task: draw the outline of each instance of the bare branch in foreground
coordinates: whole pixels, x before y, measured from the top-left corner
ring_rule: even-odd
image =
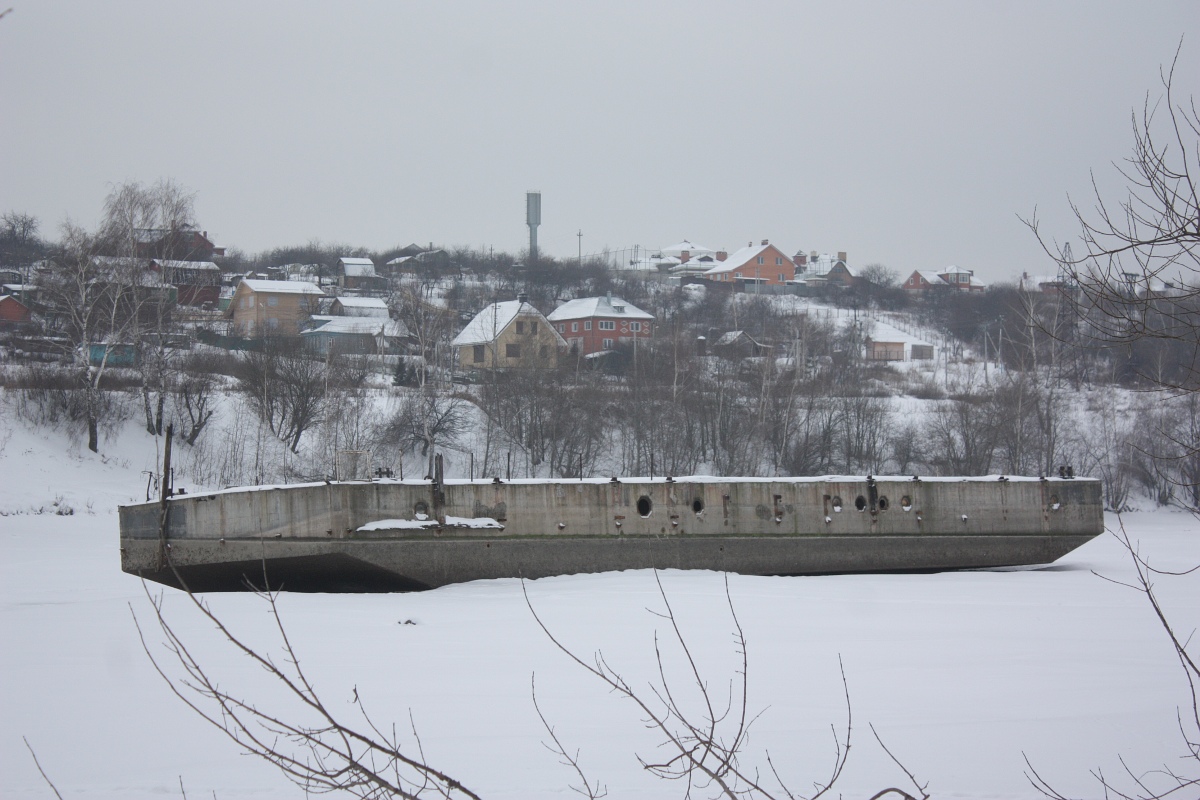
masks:
[[[655,633],[654,645],[658,678],[644,690],[636,690],[597,650],[590,664],[570,649],[548,629],[531,602],[525,580],[521,587],[533,618],[548,638],[570,660],[638,707],[648,728],[659,732],[667,757],[653,762],[636,755],[644,770],[659,778],[684,782],[685,797],[692,798],[694,790],[708,791],[727,800],[815,800],[829,792],[841,777],[849,755],[852,722],[848,686],[843,668],[841,672],[847,710],[844,738],[834,729],[835,756],[830,778],[824,783],[816,783],[814,795],[806,796],[793,792],[781,777],[768,750],[761,754],[774,785],[767,786],[757,767],[744,764],[750,728],[763,712],[751,715],[748,709],[748,651],[746,638],[733,605],[727,574],[725,578],[725,596],[734,629],[734,647],[741,660],[723,703],[717,703],[707,681],[703,677],[656,570],[655,579],[665,611],[651,613],[669,623],[676,648],[687,664],[692,704],[700,706],[700,712],[686,711],[683,697],[667,675],[662,644]],[[887,748],[883,748],[918,788],[920,799],[898,789],[886,789],[874,795],[877,799],[893,793],[909,800],[928,800],[924,789]],[[556,736],[557,752],[578,770],[578,760],[566,756]]]
[[[203,601],[187,590],[182,578],[175,573],[192,604],[236,653],[265,671],[292,707],[280,711],[262,709],[255,701],[222,686],[193,653],[163,613],[163,595],[154,596],[142,581],[169,655],[183,675],[172,677],[152,651],[135,611],[130,607],[144,651],[171,691],[200,716],[251,754],[270,762],[307,793],[345,792],[359,798],[401,798],[408,800],[425,797],[480,799],[450,776],[428,765],[413,727],[417,758],[404,754],[394,727],[386,734],[372,722],[356,689],[353,702],[363,721],[352,725],[336,716],[321,699],[304,671],[283,625],[274,592],[255,590],[258,597],[267,603],[279,636],[281,659],[247,644],[227,627]]]
[[[581,782],[581,786],[569,786],[573,791],[591,800],[595,800],[607,796],[607,789],[598,780],[594,785],[588,780],[579,763],[579,753],[578,748],[573,755],[567,752],[552,726],[546,719],[537,701],[534,676],[531,676],[531,695],[535,709],[545,729],[553,742],[553,746],[543,743],[547,748],[561,758],[561,763],[572,768]]]
[[[40,764],[36,754],[26,737],[22,736],[22,739],[30,752],[36,767],[43,778],[59,800],[62,800],[62,796],[57,789]]]
[[[1193,652],[1189,650],[1192,637],[1180,638],[1155,592],[1154,576],[1165,576],[1179,578],[1194,574],[1197,568],[1172,572],[1155,569],[1142,554],[1139,545],[1130,538],[1121,515],[1117,513],[1118,529],[1110,531],[1128,553],[1135,570],[1135,577],[1129,582],[1101,575],[1107,581],[1137,591],[1147,599],[1175,652],[1189,689],[1188,706],[1177,709],[1177,721],[1184,750],[1180,760],[1186,769],[1165,764],[1159,768],[1137,773],[1122,758],[1118,757],[1125,775],[1119,784],[1097,768],[1092,774],[1103,790],[1104,796],[1128,800],[1164,800],[1181,797],[1195,797],[1200,789],[1200,701],[1196,687],[1200,681],[1200,667]],[[1027,778],[1036,789],[1051,800],[1069,800],[1039,774],[1026,755]]]

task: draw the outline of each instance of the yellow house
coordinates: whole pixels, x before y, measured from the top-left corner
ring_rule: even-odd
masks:
[[[491,304],[476,315],[451,343],[456,349],[459,368],[465,369],[557,368],[560,349],[566,349],[566,342],[540,312],[523,299]]]
[[[318,301],[325,296],[321,289],[314,284],[300,281],[286,281],[243,279],[236,288],[229,309],[236,334],[244,337],[287,336],[298,335],[303,325],[313,313],[318,312]]]

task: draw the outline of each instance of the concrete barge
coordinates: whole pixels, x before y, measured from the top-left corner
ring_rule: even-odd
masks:
[[[1050,478],[902,478],[832,477],[755,479],[699,477],[649,479],[378,481],[331,482],[233,489],[207,494],[182,495],[120,508],[121,569],[164,584],[200,591],[226,591],[266,585],[293,591],[406,591],[478,579],[545,576],[630,569],[708,569],[758,575],[795,575],[858,572],[929,571],[1048,564],[1103,532],[1102,486],[1098,480]]]

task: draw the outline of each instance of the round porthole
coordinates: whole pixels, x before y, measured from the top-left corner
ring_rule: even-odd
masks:
[[[1059,498],[1057,494],[1050,495],[1049,501],[1050,509],[1056,511],[1061,508],[1061,503]]]
[[[855,508],[860,512],[864,511],[867,506],[867,502],[865,498],[860,494],[855,500]]]
[[[838,496],[834,496],[831,501],[833,512],[840,512],[843,510],[843,506],[842,499]]]
[[[704,504],[702,498],[695,498],[692,503],[692,509],[694,513],[698,515],[702,513],[704,509]]]
[[[907,512],[912,510],[912,503],[911,499],[908,495],[904,495],[901,499],[901,504],[902,510]]]
[[[878,507],[880,511],[886,511],[889,507],[889,499],[885,496],[880,496],[878,500]]]
[[[652,509],[652,501],[648,496],[643,495],[637,499],[636,507],[638,514],[644,518],[650,516]]]
[[[423,501],[418,501],[413,508],[414,514],[417,518],[422,520],[428,518],[428,505]]]

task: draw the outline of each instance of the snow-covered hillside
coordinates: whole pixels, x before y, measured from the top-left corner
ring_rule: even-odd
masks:
[[[1117,541],[1106,534],[1048,568],[1012,571],[788,578],[729,577],[730,594],[749,643],[749,709],[764,712],[752,729],[745,760],[766,766],[765,752],[799,792],[826,778],[834,756],[832,731],[846,722],[839,659],[844,666],[854,717],[853,748],[839,794],[862,797],[905,780],[872,739],[868,722],[936,797],[1030,798],[1024,757],[1065,793],[1098,795],[1090,768],[1120,774],[1119,755],[1138,771],[1173,761],[1181,752],[1175,709],[1189,697],[1177,660],[1143,597],[1092,573],[1127,580],[1132,568]],[[143,654],[131,615],[150,622],[150,605],[138,580],[118,570],[116,504],[144,496],[147,469],[156,462],[151,438],[131,431],[105,445],[103,458],[81,451],[59,432],[32,432],[8,416],[0,424],[0,543],[6,556],[0,561],[0,797],[50,797],[22,736],[65,797],[138,798],[177,796],[232,798],[301,797],[276,769],[246,756],[174,698]],[[633,705],[616,698],[556,651],[534,622],[517,580],[468,583],[414,595],[284,595],[279,604],[293,644],[326,702],[351,717],[356,691],[379,722],[394,722],[408,743],[410,713],[429,760],[487,798],[562,798],[577,779],[541,743],[547,738],[529,697],[534,674],[541,708],[588,774],[606,784],[610,797],[679,797],[682,785],[655,782],[635,759],[662,756]],[[667,635],[653,573],[636,571],[538,580],[527,584],[530,599],[548,626],[585,659],[597,650],[638,689],[655,680],[654,635]],[[738,664],[721,574],[667,572],[662,583],[714,694],[724,699]],[[227,686],[270,700],[259,671],[225,649],[177,592],[153,587],[179,631]],[[1127,515],[1124,522],[1156,565],[1170,570],[1191,567],[1200,553],[1192,516],[1165,510]],[[266,606],[250,595],[210,595],[206,600],[236,632],[279,655]],[[1193,577],[1159,581],[1166,602],[1189,631],[1200,603],[1200,581]],[[677,653],[667,648],[668,673],[682,688],[686,675]],[[150,632],[150,647],[161,656],[161,638]]]

